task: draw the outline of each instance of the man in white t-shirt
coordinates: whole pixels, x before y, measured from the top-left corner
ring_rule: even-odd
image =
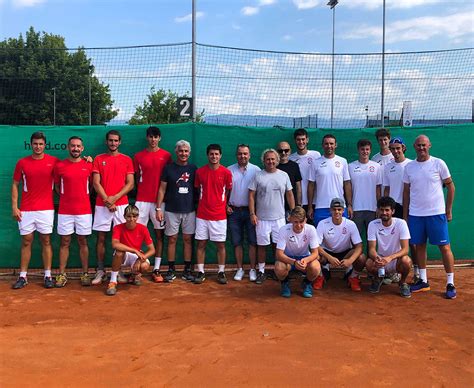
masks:
[[[275,276],[281,281],[281,296],[289,298],[292,294],[289,285],[289,275],[290,271],[296,271],[306,274],[302,286],[303,291],[302,296],[309,299],[313,296],[312,283],[318,276],[321,270],[318,258],[319,237],[314,226],[306,224],[306,211],[300,206],[296,206],[290,213],[290,223],[283,226],[279,232],[279,237],[276,249]]]
[[[297,151],[291,154],[289,159],[299,164],[302,180],[301,184],[302,196],[302,205],[306,212],[308,212],[308,204],[307,189],[310,170],[311,166],[316,159],[320,158],[321,154],[317,151],[312,150],[308,150],[309,139],[308,132],[304,128],[296,129],[293,134]],[[313,201],[311,208],[314,208],[315,201]],[[311,216],[307,223],[312,223]]]
[[[420,269],[420,280],[411,286],[411,292],[430,291],[430,286],[428,282],[426,269],[427,255],[426,244],[429,237],[430,244],[437,245],[441,253],[444,266],[447,275],[446,298],[451,299],[456,298],[456,289],[454,285],[454,256],[451,250],[448,228],[448,222],[452,220],[452,208],[454,199],[455,187],[449,170],[445,162],[438,158],[430,156],[429,151],[431,147],[431,143],[428,137],[420,134],[415,140],[414,146],[417,158],[406,165],[403,180],[404,184],[403,203],[404,219],[408,220],[411,236],[411,243],[415,245],[414,254]],[[447,197],[445,202],[443,186],[447,187]]]
[[[337,146],[337,142],[335,136],[331,134],[327,134],[322,138],[323,155],[312,163],[310,170],[308,185],[308,200],[311,204],[315,195],[316,197],[314,215],[314,223],[316,227],[320,221],[330,216],[330,203],[333,198],[345,198],[347,203],[347,208],[344,214],[347,218],[352,218],[352,190],[347,160],[335,154]],[[308,216],[310,219],[313,215],[312,209],[308,209]]]
[[[391,137],[390,131],[385,128],[380,128],[374,133],[380,148],[380,152],[376,154],[372,157],[372,160],[378,163],[382,166],[384,166],[390,162],[393,161],[393,157],[391,153],[389,148],[389,144]]]
[[[369,224],[368,233],[368,258],[366,264],[367,272],[373,276],[372,284],[369,290],[372,293],[379,293],[385,275],[393,273],[401,273],[401,278],[399,284],[401,296],[407,298],[411,297],[411,292],[406,280],[411,268],[411,260],[408,255],[408,251],[410,235],[407,223],[402,219],[393,217],[395,210],[395,201],[390,197],[383,197],[378,200],[377,206],[380,218],[373,221]]]
[[[359,232],[361,236],[366,236],[368,224],[376,218],[377,200],[381,197],[382,177],[382,167],[376,162],[369,160],[372,147],[371,142],[366,139],[360,139],[357,144],[359,159],[349,164],[349,171],[352,187],[353,220],[356,224]]]
[[[331,217],[321,221],[316,228],[320,239],[319,256],[319,261],[323,266],[322,270],[323,276],[319,275],[313,283],[313,289],[322,289],[325,280],[329,280],[330,276],[329,265],[334,268],[340,268],[345,270],[345,278],[353,291],[361,291],[359,273],[364,269],[366,257],[363,253],[362,241],[355,223],[343,216],[344,208],[344,200],[340,198],[332,198],[330,205]]]

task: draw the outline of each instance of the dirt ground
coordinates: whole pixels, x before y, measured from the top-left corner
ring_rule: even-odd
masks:
[[[431,292],[413,295],[411,299],[400,298],[397,285],[384,285],[379,295],[368,293],[368,280],[363,278],[363,292],[352,293],[341,280],[342,274],[336,273],[322,291],[317,291],[312,299],[302,299],[299,279],[292,282],[293,295],[289,300],[279,297],[279,284],[269,279],[261,286],[250,283],[247,278],[240,283],[230,280],[227,286],[218,285],[213,274],[201,285],[188,284],[178,278],[173,284],[156,284],[146,281],[143,286],[120,286],[116,297],[104,296],[105,286],[81,288],[77,280],[70,281],[64,289],[43,290],[39,277],[22,290],[10,290],[11,281],[0,279],[0,387],[77,387],[81,386],[122,387],[189,387],[193,386],[222,387],[369,387],[373,386],[474,387],[473,326],[474,269],[461,269],[456,272],[457,300],[444,300],[445,275],[443,270],[429,269]]]

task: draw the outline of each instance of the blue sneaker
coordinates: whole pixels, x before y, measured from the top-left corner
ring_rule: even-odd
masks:
[[[289,281],[286,280],[281,282],[281,293],[280,293],[282,297],[289,298],[291,295],[291,290],[289,286]]]
[[[305,298],[312,298],[313,296],[312,283],[305,280],[304,280],[302,285],[303,291],[302,296]]]
[[[446,293],[445,295],[447,299],[455,299],[457,295],[455,286],[451,283],[449,283],[446,287]]]
[[[425,282],[421,279],[418,280],[418,281],[410,286],[410,289],[412,293],[423,292],[430,291],[430,286],[428,282]]]

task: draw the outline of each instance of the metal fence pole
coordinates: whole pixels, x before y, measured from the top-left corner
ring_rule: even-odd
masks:
[[[381,126],[383,127],[385,123],[384,116],[384,93],[385,71],[385,7],[386,2],[387,1],[383,0],[383,27],[382,48],[382,72],[381,103]]]
[[[192,102],[193,100],[192,109],[192,120],[196,122],[196,0],[192,0]]]

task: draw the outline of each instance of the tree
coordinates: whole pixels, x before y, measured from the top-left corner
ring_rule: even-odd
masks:
[[[72,52],[67,49],[64,38],[58,35],[36,32],[31,26],[24,39],[21,33],[18,39],[12,38],[0,42],[0,124],[23,125],[52,125],[54,120],[54,104],[56,108],[56,125],[89,125],[89,91],[90,89],[91,119],[91,124],[103,124],[109,121],[117,115],[118,111],[113,109],[109,86],[102,84],[94,74],[95,69],[83,48]]]
[[[150,93],[144,101],[142,106],[137,106],[135,113],[131,118],[128,123],[133,125],[140,124],[146,124],[175,123],[186,122],[190,120],[190,119],[179,116],[177,108],[177,102],[178,94],[173,92],[170,90],[166,92],[163,88],[156,91],[154,87],[151,87]],[[201,113],[197,114],[196,121],[199,122],[203,121],[204,109]],[[187,97],[186,93],[183,97]]]

